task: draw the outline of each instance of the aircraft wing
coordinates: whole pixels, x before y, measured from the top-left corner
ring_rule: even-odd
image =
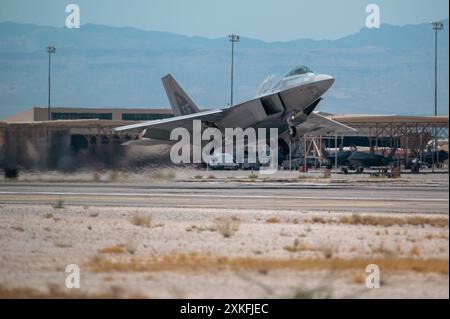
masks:
[[[297,126],[297,133],[302,136],[304,135],[309,136],[320,136],[318,135],[326,136],[330,136],[339,135],[339,136],[351,134],[354,135],[357,130],[353,128],[336,121],[330,119],[317,113],[313,112],[307,120],[303,123]]]
[[[284,110],[277,94],[272,94],[264,97],[264,99],[277,98],[273,107],[273,114],[268,116],[261,101],[263,98],[256,98],[252,100],[241,103],[225,109],[218,109],[195,113],[191,113],[170,118],[150,121],[115,128],[114,131],[135,130],[140,129],[145,131],[140,137],[164,140],[170,140],[170,134],[173,128],[182,127],[191,131],[193,120],[200,120],[204,122],[209,122],[215,124],[218,128],[237,127],[246,128],[251,126],[256,123],[266,124],[270,123],[270,119],[276,118],[280,116]]]
[[[218,121],[223,110],[220,109],[216,110],[212,110],[184,115],[165,119],[155,120],[119,127],[112,129],[115,131],[136,130],[141,129],[145,129],[144,133],[141,137],[148,138],[164,140],[169,140],[171,131],[175,128],[182,127],[191,130],[192,128],[192,120],[198,120],[211,122],[213,123]]]

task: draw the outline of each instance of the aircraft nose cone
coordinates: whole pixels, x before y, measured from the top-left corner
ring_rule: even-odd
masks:
[[[325,92],[333,85],[335,80],[332,76],[323,74],[321,74],[316,76],[316,82],[323,92]]]

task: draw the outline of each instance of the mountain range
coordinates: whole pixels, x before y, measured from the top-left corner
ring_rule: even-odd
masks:
[[[7,22],[1,22],[0,27],[0,119],[33,106],[45,106],[47,102],[47,85],[48,57],[45,47],[53,44],[57,50],[52,56],[52,105],[68,107],[116,107],[165,108],[169,105],[160,80],[166,73],[171,73],[199,106],[206,108],[224,107],[228,104],[230,92],[230,44],[226,37],[214,39],[187,36],[165,32],[148,31],[127,27],[113,27],[90,24],[83,25],[78,29],[72,29]],[[384,24],[378,29],[362,28],[359,32],[336,40],[318,40],[302,39],[285,42],[269,42],[243,37],[235,48],[235,103],[256,96],[260,83],[270,74],[279,79],[291,69],[300,64],[306,65],[317,73],[331,74],[337,80],[319,107],[321,111],[339,114],[392,114],[431,115],[434,111],[434,34],[430,24],[423,24],[399,26]],[[448,19],[444,21],[444,31],[439,32],[438,69],[438,97],[440,114],[448,114],[449,92],[449,41]]]

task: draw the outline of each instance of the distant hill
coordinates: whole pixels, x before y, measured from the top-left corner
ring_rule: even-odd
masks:
[[[229,99],[230,46],[227,38],[211,39],[200,37],[191,37],[164,32],[146,31],[130,28],[120,28],[88,24],[78,29],[69,29],[5,22],[0,24],[0,118],[36,105],[45,105],[47,97],[47,55],[44,48],[51,43],[57,48],[52,61],[52,104],[60,106],[113,107],[169,107],[160,79],[165,74],[172,73],[198,104],[204,107],[218,107],[226,105]],[[267,42],[243,37],[236,47],[235,82],[236,101],[248,99],[256,94],[259,84],[267,75],[274,74],[280,77],[298,64],[306,64],[318,73],[327,73],[336,77],[336,82],[321,105],[320,110],[332,113],[403,114],[423,115],[432,114],[434,102],[434,37],[430,24],[395,26],[384,24],[379,30],[362,28],[359,32],[337,40],[316,40],[302,39],[286,42]],[[441,114],[448,114],[449,92],[449,47],[448,20],[445,20],[445,30],[439,33],[439,105]]]

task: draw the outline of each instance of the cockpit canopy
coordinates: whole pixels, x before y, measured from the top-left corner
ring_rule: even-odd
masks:
[[[291,76],[304,74],[309,73],[313,73],[313,71],[306,66],[302,65],[298,66],[287,74],[286,77],[290,77]]]

